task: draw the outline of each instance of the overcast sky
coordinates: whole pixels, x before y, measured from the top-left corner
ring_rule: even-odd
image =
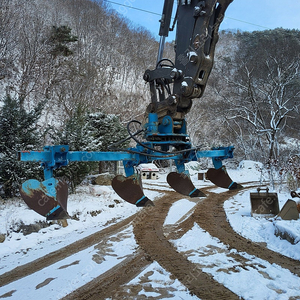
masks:
[[[291,29],[296,29],[300,30],[300,0],[234,0],[227,9],[224,20],[221,26],[221,29],[239,29],[244,31],[248,31],[272,29],[279,27]],[[110,3],[111,7],[130,20],[137,25],[143,26],[153,33],[154,37],[158,37],[159,25],[159,21],[163,6],[164,0],[103,0]],[[174,38],[174,35],[170,34],[170,39]]]

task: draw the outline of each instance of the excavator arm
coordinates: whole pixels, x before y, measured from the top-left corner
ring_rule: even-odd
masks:
[[[218,40],[218,29],[224,17],[225,12],[232,0],[208,0],[204,1],[192,0],[180,0],[177,7],[175,19],[173,24],[177,23],[175,46],[175,61],[163,58],[163,54],[165,39],[169,33],[174,0],[165,0],[162,16],[159,34],[161,36],[156,67],[154,70],[145,70],[144,79],[150,84],[151,98],[151,104],[148,106],[147,113],[158,113],[160,123],[165,115],[169,115],[176,120],[182,120],[192,107],[192,99],[202,97],[213,65],[215,47]]]

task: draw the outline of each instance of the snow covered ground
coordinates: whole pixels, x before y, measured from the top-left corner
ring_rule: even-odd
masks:
[[[5,235],[5,240],[0,245],[0,276],[16,267],[27,263],[90,235],[96,231],[106,228],[142,210],[122,201],[110,187],[85,185],[78,188],[76,194],[69,195],[68,212],[77,219],[68,220],[67,228],[55,223],[27,236],[18,230],[21,224],[28,225],[46,220],[31,210],[19,199],[0,203],[0,234]],[[300,296],[299,278],[287,270],[246,253],[239,253],[234,249],[229,250],[227,246],[201,228],[195,223],[193,227],[180,238],[172,241],[179,252],[188,253],[188,259],[199,266],[203,271],[209,273],[219,282],[244,299],[287,299]],[[78,252],[52,265],[4,286],[0,288],[0,298],[13,300],[26,299],[59,299],[112,268],[131,255],[139,247],[136,243],[131,224],[114,235],[112,239],[104,241],[106,252],[100,254],[98,248],[93,246]],[[224,205],[229,223],[237,233],[255,242],[265,243],[268,248],[300,261],[300,242],[293,245],[287,241],[275,236],[275,223],[281,224],[290,230],[292,234],[300,236],[300,221],[284,221],[273,218],[251,217],[251,212],[249,190],[243,190],[234,197],[226,201]],[[199,299],[195,296],[191,296],[183,285],[157,263],[153,263],[127,285],[142,285],[147,273],[147,287],[150,281],[153,291],[145,289],[140,290],[136,300],[142,295],[146,297],[158,297],[155,288],[171,287],[173,299]],[[180,223],[185,219],[197,204],[183,196],[182,199],[173,204],[165,220],[164,226]],[[236,182],[258,182],[262,179],[258,163],[245,162],[239,169],[227,171]],[[169,190],[164,173],[158,180],[145,180],[145,195],[151,199],[159,199],[164,190]],[[208,181],[197,181],[197,170],[191,169],[192,179],[196,187],[214,186]],[[290,196],[288,191],[278,193],[280,209]],[[218,194],[225,191],[220,188],[216,188],[212,191]],[[220,272],[225,268],[231,268],[233,272]],[[52,292],[59,289],[59,293]]]

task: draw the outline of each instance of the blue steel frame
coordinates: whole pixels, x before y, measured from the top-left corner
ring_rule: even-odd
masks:
[[[49,179],[53,177],[53,170],[65,166],[70,162],[81,161],[79,162],[106,161],[123,161],[125,172],[127,177],[133,175],[135,171],[134,167],[142,163],[152,162],[154,160],[164,160],[173,159],[179,173],[189,173],[185,169],[184,164],[191,161],[196,161],[200,158],[207,157],[211,157],[215,168],[218,169],[222,167],[222,160],[233,157],[234,146],[213,148],[212,150],[204,151],[199,151],[192,148],[191,144],[188,140],[188,136],[186,132],[186,123],[183,119],[180,129],[174,132],[174,128],[178,125],[170,116],[165,116],[159,125],[157,114],[153,113],[148,113],[148,123],[144,124],[145,130],[145,137],[148,142],[143,144],[139,144],[134,148],[130,148],[123,151],[105,152],[69,151],[69,145],[45,146],[43,151],[18,151],[18,157],[20,161],[40,162],[44,170],[44,176],[45,180]],[[173,153],[167,152],[171,146],[182,148],[183,150]],[[163,151],[161,152],[154,149],[155,146],[160,146]],[[151,141],[153,139],[162,138],[161,140]]]
[[[125,169],[126,176],[134,175],[134,167],[142,163],[147,163],[156,160],[164,160],[173,159],[179,173],[185,172],[184,162],[195,161],[199,158],[206,157],[211,157],[215,168],[218,169],[222,167],[222,160],[233,157],[233,146],[216,148],[212,150],[204,151],[199,151],[187,149],[187,152],[182,153],[175,155],[161,153],[148,150],[140,146],[128,149],[129,152],[98,152],[76,151],[69,151],[69,146],[65,145],[59,145],[55,146],[45,146],[43,151],[19,151],[18,153],[20,161],[24,161],[39,162],[44,169],[44,174],[45,180],[49,179],[53,177],[53,170],[68,165],[69,162],[82,161],[80,162],[103,161],[123,161]]]

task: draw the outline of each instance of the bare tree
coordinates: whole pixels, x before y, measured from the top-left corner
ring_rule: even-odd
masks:
[[[134,27],[126,18],[119,16],[116,11],[111,10],[105,1],[79,0],[51,0],[47,1],[39,0],[0,0],[0,75],[10,72],[0,83],[1,92],[7,90],[14,97],[20,98],[22,104],[27,110],[41,100],[47,101],[43,114],[43,119],[42,129],[49,124],[58,127],[75,112],[79,106],[82,111],[101,111],[120,115],[123,123],[133,118],[142,118],[150,97],[148,88],[143,79],[144,70],[154,64],[158,47],[158,43],[146,29]],[[53,28],[57,30],[65,28],[71,30],[71,34],[77,37],[78,41],[70,44],[54,43],[52,36]],[[5,70],[1,68],[5,65]]]
[[[19,10],[16,8],[18,7],[16,3],[12,3],[8,0],[0,0],[0,80],[9,77],[13,64],[14,59],[15,61],[15,54],[14,49],[17,45],[18,41],[16,37],[17,28],[20,17]]]
[[[223,83],[218,85],[218,93],[229,106],[224,111],[224,116],[231,129],[240,140],[240,145],[243,144],[246,153],[250,154],[251,151],[260,151],[264,160],[270,163],[277,161],[279,157],[280,145],[278,141],[286,126],[290,118],[295,118],[299,112],[300,103],[299,66],[299,58],[298,54],[300,49],[299,38],[300,33],[296,31],[291,31],[279,29],[273,31],[247,33],[240,36],[240,46],[234,61],[228,61],[222,65],[222,74],[224,79]],[[248,147],[244,146],[248,143]]]

